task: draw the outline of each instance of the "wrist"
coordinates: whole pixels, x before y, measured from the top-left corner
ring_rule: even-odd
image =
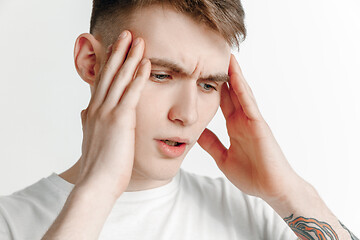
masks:
[[[75,184],[72,194],[79,198],[83,199],[86,201],[93,199],[98,199],[98,200],[103,202],[106,204],[114,204],[118,198],[119,198],[122,193],[123,192],[120,193],[112,189],[102,186],[98,186],[97,184],[83,183]]]
[[[129,180],[111,176],[109,174],[97,173],[92,175],[88,174],[83,175],[79,174],[77,180],[75,184],[76,189],[84,194],[91,195],[95,195],[102,194],[110,199],[114,199],[116,201],[126,189],[128,185]]]
[[[324,235],[328,236],[329,230],[330,228],[332,234],[335,234],[336,239],[348,239],[350,233],[341,226],[341,224],[335,215],[327,207],[314,187],[304,180],[300,178],[300,180],[294,183],[293,188],[287,190],[288,194],[285,193],[277,198],[268,199],[264,199],[283,219],[295,233],[306,234],[310,234],[310,229],[316,230]]]
[[[311,209],[318,204],[322,204],[322,201],[318,193],[314,187],[297,175],[292,181],[291,180],[285,189],[282,192],[276,196],[268,197],[262,199],[266,202],[283,218],[295,213],[300,209],[302,209],[302,214],[304,214],[304,209]],[[310,214],[313,213],[313,210],[308,213]]]

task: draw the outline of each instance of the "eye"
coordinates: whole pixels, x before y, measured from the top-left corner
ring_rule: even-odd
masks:
[[[207,92],[209,92],[213,90],[217,91],[216,87],[213,86],[209,84],[203,83],[199,83],[200,86]]]
[[[150,76],[154,78],[155,78],[155,80],[159,81],[163,80],[167,78],[169,78],[172,76],[165,74],[157,74],[151,73]]]

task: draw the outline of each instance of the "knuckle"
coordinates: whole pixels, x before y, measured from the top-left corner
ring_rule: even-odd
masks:
[[[147,66],[144,66],[140,67],[137,73],[136,77],[139,78],[145,78],[149,76],[150,76],[150,74],[146,68],[145,67]]]
[[[124,99],[127,101],[125,101],[120,105],[118,106],[116,110],[116,114],[120,116],[130,116],[130,115],[135,113],[136,111],[136,103],[133,103],[135,102],[128,99]]]
[[[83,109],[81,112],[81,117],[85,117],[87,112],[87,109]]]
[[[138,65],[141,60],[141,57],[139,56],[132,56],[128,57],[126,61],[123,65],[122,68],[124,72],[130,72],[130,71],[134,74],[136,69]]]
[[[125,127],[126,122],[124,120],[124,116],[122,114],[118,114],[114,111],[113,111],[108,115],[107,122],[107,126],[114,127],[112,128],[117,128],[117,129]]]
[[[119,42],[115,45],[113,47],[113,55],[114,53],[117,54],[124,54],[128,51],[129,41],[128,39],[122,39],[124,40],[119,40]]]
[[[87,118],[87,111],[85,110],[84,109],[81,113],[81,119],[83,123]]]
[[[109,62],[108,64],[107,64],[103,67],[102,74],[104,72],[108,72],[112,71],[113,67]]]
[[[138,54],[132,54],[128,56],[125,62],[126,65],[126,63],[131,64],[138,64],[140,62],[141,58],[142,57]]]
[[[124,128],[131,128],[133,127],[133,123],[132,119],[135,117],[135,113],[134,109],[128,107],[124,108],[120,108],[122,107],[119,108],[114,110],[111,115],[111,122],[119,127]]]
[[[135,82],[133,82],[133,83],[129,89],[127,91],[127,97],[131,98],[131,100],[136,99],[138,97],[140,90],[141,86],[138,85],[140,84],[135,84]]]
[[[121,79],[128,75],[128,74],[130,71],[131,70],[128,64],[124,64],[121,69],[118,73],[116,77]]]
[[[140,44],[135,47],[132,47],[131,51],[130,52],[129,57],[134,57],[132,56],[140,57],[140,54],[141,56],[143,52],[143,48],[139,46],[141,45]]]
[[[113,44],[113,49],[112,47],[113,52],[122,52],[124,51],[124,47],[121,40],[119,40],[114,46]]]
[[[133,108],[128,106],[124,106],[119,109],[115,108],[110,110],[106,109],[103,107],[98,108],[94,114],[89,120],[91,121],[90,125],[97,126],[102,126],[101,128],[113,129],[114,130],[133,128],[134,124],[132,120],[135,116],[135,108]]]
[[[90,105],[88,108],[87,113],[86,111],[86,116],[90,116],[88,117],[93,116],[94,116],[96,111],[96,110],[93,105]]]
[[[127,82],[129,81],[131,77],[133,77],[135,73],[135,69],[128,64],[124,64],[121,69],[121,71],[119,71],[116,77],[116,79],[121,79],[126,81]]]
[[[104,107],[100,107],[97,111],[96,116],[96,120],[102,122],[102,121],[106,121],[108,114],[105,108],[104,110]]]

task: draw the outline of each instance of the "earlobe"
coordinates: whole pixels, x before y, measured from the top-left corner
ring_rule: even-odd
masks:
[[[77,39],[75,43],[74,52],[74,56],[75,66],[78,73],[83,80],[88,83],[92,86],[94,86],[96,77],[98,73],[100,66],[101,61],[100,60],[101,47],[101,43],[92,35],[88,33],[85,33],[80,35]]]

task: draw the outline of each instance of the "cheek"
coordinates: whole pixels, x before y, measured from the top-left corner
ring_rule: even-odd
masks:
[[[201,122],[202,122],[207,125],[212,119],[215,115],[219,107],[220,103],[220,94],[217,92],[213,94],[202,98],[201,99],[199,102],[199,107],[198,105],[199,112],[199,116],[201,116]]]
[[[153,83],[149,80],[143,90],[136,109],[137,116],[136,130],[138,133],[145,132],[149,132],[160,127],[165,123],[168,118],[168,114],[173,102],[174,94],[177,94],[177,90],[173,91],[165,86],[160,86]],[[198,89],[197,101],[198,121],[195,126],[202,128],[208,124],[215,115],[220,104],[220,90],[210,94],[202,92]]]
[[[166,113],[166,107],[167,101],[165,101],[163,96],[152,86],[148,81],[143,90],[136,108],[137,128],[140,129],[149,131],[148,127],[157,127],[152,125],[157,123],[161,123],[161,119],[163,118]]]
[[[197,127],[197,134],[196,139],[198,139],[199,138],[201,134],[208,125],[215,115],[219,107],[220,103],[220,97],[218,96],[215,97],[203,99],[199,102],[198,108],[199,110],[198,115],[199,113],[199,119]]]

